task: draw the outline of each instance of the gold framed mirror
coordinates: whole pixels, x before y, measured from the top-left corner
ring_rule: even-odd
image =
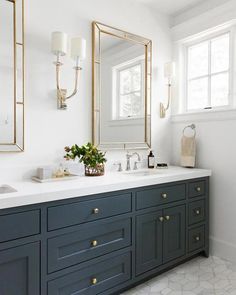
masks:
[[[93,68],[92,95],[93,99],[92,110],[92,129],[93,143],[103,149],[146,149],[151,147],[151,86],[152,64],[152,41],[148,39],[96,22],[92,22],[93,58]]]
[[[0,5],[0,87],[1,91],[0,100],[0,152],[20,152],[24,151],[24,4],[23,0],[1,0]]]

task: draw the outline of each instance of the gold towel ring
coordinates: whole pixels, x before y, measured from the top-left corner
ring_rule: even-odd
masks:
[[[193,124],[186,126],[183,130],[183,135],[185,135],[185,130],[189,128],[191,128],[194,132],[194,138],[196,135],[196,125],[194,124]]]

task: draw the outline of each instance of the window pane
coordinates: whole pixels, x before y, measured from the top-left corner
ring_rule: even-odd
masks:
[[[137,66],[131,68],[130,71],[133,78],[133,82],[132,89],[133,87],[132,91],[140,91],[141,87],[141,65],[137,65]]]
[[[212,40],[211,43],[211,72],[214,73],[225,71],[227,71],[229,67],[229,34],[225,34],[227,35],[224,35]]]
[[[211,79],[211,96],[212,106],[223,106],[228,105],[229,101],[229,75],[228,73],[224,73],[224,74],[213,75]]]
[[[120,72],[120,93],[123,94],[128,93],[132,91],[132,77],[131,77],[129,69],[121,71]]]
[[[141,94],[140,92],[136,92],[131,94],[125,95],[121,95],[120,100],[120,117],[135,117],[143,115],[142,112],[142,103]]]
[[[197,45],[188,48],[188,78],[190,79],[196,77],[202,76],[208,74],[208,42],[204,42]]]
[[[208,78],[203,78],[195,80],[189,82],[188,85],[188,105],[187,107],[189,110],[194,109],[202,109],[206,107],[208,103]]]

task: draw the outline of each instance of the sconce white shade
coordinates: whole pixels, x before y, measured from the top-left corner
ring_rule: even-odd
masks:
[[[164,67],[164,77],[167,78],[171,78],[175,76],[175,63],[173,62],[169,62],[165,64]]]
[[[60,55],[63,56],[67,54],[68,48],[68,37],[66,33],[60,32],[54,32],[52,33],[51,44],[51,49],[52,53],[56,55]]]
[[[75,37],[77,38],[72,38],[71,43],[71,58],[75,60],[84,60],[86,57],[86,40],[80,37]]]

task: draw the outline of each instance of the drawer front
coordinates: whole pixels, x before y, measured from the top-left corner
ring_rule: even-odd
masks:
[[[202,180],[204,181],[200,181],[194,182],[189,183],[189,197],[192,198],[202,196],[204,196],[206,192],[206,181]]]
[[[205,200],[201,200],[199,201],[195,201],[190,203],[189,206],[188,219],[189,217],[189,225],[190,225],[201,222],[205,220]]]
[[[0,218],[0,242],[4,242],[29,236],[39,234],[40,232],[40,210],[31,210],[33,211],[29,211],[11,214],[5,215],[1,215]]]
[[[48,208],[48,230],[50,231],[74,225],[96,220],[108,217],[130,212],[131,210],[131,193],[126,194],[109,197],[92,200],[88,201],[84,201],[70,204],[57,206]]]
[[[74,265],[111,252],[128,246],[131,244],[131,218],[110,222],[105,222],[96,225],[92,224],[84,226],[80,226],[80,229],[74,232],[48,239],[48,271],[49,273]]]
[[[121,284],[126,281],[131,280],[131,256],[130,252],[103,261],[99,263],[91,265],[91,266],[73,273],[64,276],[58,279],[48,282],[48,295],[72,295],[78,294],[82,295],[95,294],[99,294],[104,291]]]
[[[139,210],[164,204],[171,202],[178,201],[186,199],[186,185],[184,184],[179,184],[177,185],[172,186],[157,188],[144,190],[136,193],[136,209]]]
[[[201,248],[204,247],[205,243],[205,227],[203,226],[200,227],[192,229],[189,231],[188,244],[189,252],[191,252]]]

